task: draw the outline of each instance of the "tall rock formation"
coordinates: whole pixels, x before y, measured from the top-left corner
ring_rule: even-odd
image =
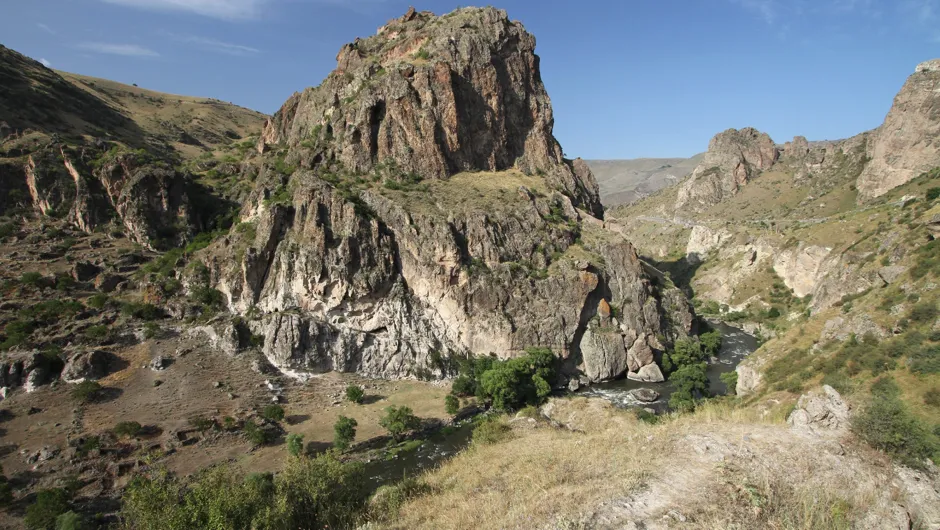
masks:
[[[871,160],[857,180],[857,188],[862,198],[874,198],[917,177],[921,174],[940,165],[940,58],[919,64],[896,97],[884,123],[872,133],[868,154]]]
[[[683,209],[700,210],[718,203],[736,194],[740,188],[761,171],[769,169],[776,161],[780,153],[773,141],[768,135],[753,128],[745,128],[740,130],[730,129],[718,134],[710,141],[708,150],[703,159],[690,176],[679,187],[676,208],[680,213]]]
[[[263,352],[272,363],[288,372],[358,371],[372,376],[448,376],[454,359],[469,355],[514,356],[533,346],[548,347],[596,381],[654,364],[653,351],[692,331],[693,318],[686,300],[676,289],[649,274],[631,244],[602,227],[595,179],[583,160],[567,161],[552,134],[552,110],[540,78],[534,38],[497,8],[465,8],[440,17],[412,11],[380,29],[378,35],[343,46],[336,70],[319,86],[294,95],[265,127],[259,146],[266,160],[235,228],[201,255],[209,271],[208,282],[226,295],[231,310],[244,316],[255,332],[264,336]],[[205,280],[195,273],[185,281],[192,287]]]

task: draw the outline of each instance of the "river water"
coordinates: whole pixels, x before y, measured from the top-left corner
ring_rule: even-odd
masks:
[[[582,396],[603,398],[622,408],[635,407],[647,407],[663,413],[668,407],[668,400],[674,389],[670,382],[658,383],[644,383],[624,379],[615,381],[593,385],[578,392]],[[733,371],[745,357],[757,349],[758,345],[756,338],[739,329],[720,322],[712,322],[711,326],[722,334],[722,344],[717,360],[708,364],[707,373],[711,395],[721,395],[727,393],[727,386],[719,379],[722,374]],[[644,403],[634,398],[631,391],[640,388],[647,388],[660,393],[659,399],[652,403]]]

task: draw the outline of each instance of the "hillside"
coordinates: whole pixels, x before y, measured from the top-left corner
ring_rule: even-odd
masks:
[[[608,208],[631,203],[647,196],[663,188],[677,183],[689,175],[702,158],[702,154],[687,158],[645,158],[629,160],[586,160],[598,183],[602,203]]]

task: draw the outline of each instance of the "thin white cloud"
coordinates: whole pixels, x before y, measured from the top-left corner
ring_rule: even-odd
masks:
[[[47,68],[51,68],[52,64],[48,60],[44,58],[40,58],[39,61],[42,64]]]
[[[133,44],[118,44],[110,43],[91,42],[80,44],[78,47],[85,50],[102,54],[107,54],[134,57],[158,57],[160,54],[148,48]]]
[[[56,31],[51,28],[47,25],[43,23],[37,23],[37,27],[50,34],[56,35]]]
[[[242,19],[255,18],[261,11],[262,5],[268,3],[268,0],[101,0],[107,3],[144,9],[166,11],[182,11],[210,17],[226,19]]]
[[[252,56],[260,54],[262,51],[256,48],[244,45],[222,41],[215,39],[197,36],[178,35],[170,33],[165,33],[166,36],[175,41],[186,44],[205,51],[242,57]]]

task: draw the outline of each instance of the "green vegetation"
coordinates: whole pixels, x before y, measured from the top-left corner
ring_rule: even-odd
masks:
[[[273,441],[273,436],[269,431],[259,426],[253,420],[249,420],[244,423],[243,431],[248,440],[255,445],[265,445]]]
[[[143,334],[146,339],[152,339],[158,336],[161,329],[159,325],[154,322],[147,322],[144,326],[143,330]]]
[[[88,530],[91,528],[89,525],[81,515],[73,511],[69,511],[62,514],[57,517],[55,523],[55,530]]]
[[[406,406],[397,407],[395,406],[390,406],[385,409],[385,415],[380,419],[379,424],[388,431],[396,441],[406,432],[416,429],[420,426],[420,419],[414,415],[412,409]]]
[[[360,386],[356,385],[348,385],[345,392],[347,400],[353,403],[361,404],[364,398],[364,390]]]
[[[719,377],[722,382],[727,386],[727,394],[732,395],[736,394],[736,388],[738,379],[738,375],[736,371],[731,371],[721,374]]]
[[[453,394],[448,394],[445,398],[445,409],[446,413],[452,415],[457,414],[460,408],[460,403],[458,398]]]
[[[188,419],[188,422],[191,427],[200,431],[206,431],[212,429],[216,427],[216,423],[214,419],[200,416],[193,416]]]
[[[109,299],[107,295],[100,293],[98,293],[88,298],[86,302],[87,306],[94,309],[100,309],[104,308],[107,303]]]
[[[882,388],[880,394],[877,388],[872,388],[875,395],[871,403],[854,418],[852,424],[853,432],[873,447],[884,451],[905,465],[915,468],[924,468],[927,458],[938,459],[940,447],[922,422],[912,415],[904,404],[897,396],[897,386],[887,392]]]
[[[146,321],[158,320],[164,316],[163,310],[156,306],[148,303],[129,302],[122,305],[122,313],[126,316]]]
[[[38,492],[35,502],[27,507],[24,522],[27,529],[34,530],[51,530],[55,528],[57,518],[61,515],[69,511],[69,505],[70,495],[65,489],[58,488],[54,489],[46,489]]]
[[[283,421],[285,416],[285,412],[282,406],[276,404],[272,404],[265,407],[262,411],[261,416],[266,419],[270,421],[278,422]]]
[[[412,477],[406,477],[397,484],[382,486],[377,490],[370,502],[369,519],[375,521],[392,521],[397,518],[404,503],[409,500],[428,493],[432,490],[427,484]]]
[[[472,433],[472,443],[475,445],[489,445],[499,443],[507,440],[512,437],[512,429],[502,418],[494,417],[489,417],[478,424],[474,429]]]
[[[138,436],[141,432],[143,428],[141,424],[135,421],[123,421],[116,424],[112,431],[118,438],[125,437],[132,438]]]
[[[89,327],[85,330],[84,335],[87,339],[97,342],[103,342],[110,336],[110,330],[107,325],[100,324],[98,325],[94,325]]]
[[[277,530],[292,530],[300,528],[353,528],[365,506],[368,493],[363,466],[356,463],[343,464],[331,452],[317,457],[291,458],[279,474],[256,474],[241,476],[227,466],[216,467],[200,474],[189,482],[180,481],[162,470],[135,477],[124,493],[121,516],[127,526],[139,530],[180,530],[196,528]]]
[[[356,428],[358,424],[355,419],[349,418],[344,416],[340,416],[334,425],[334,447],[341,451],[346,451],[356,436]]]
[[[291,433],[287,435],[286,440],[287,448],[288,452],[291,456],[298,457],[302,456],[304,451],[304,436],[296,433]]]
[[[96,400],[99,396],[102,390],[102,388],[100,384],[94,381],[90,381],[86,380],[79,383],[74,386],[71,392],[71,397],[80,403],[90,403]]]
[[[5,507],[12,503],[13,499],[13,489],[7,478],[3,473],[2,467],[0,467],[0,507]]]

